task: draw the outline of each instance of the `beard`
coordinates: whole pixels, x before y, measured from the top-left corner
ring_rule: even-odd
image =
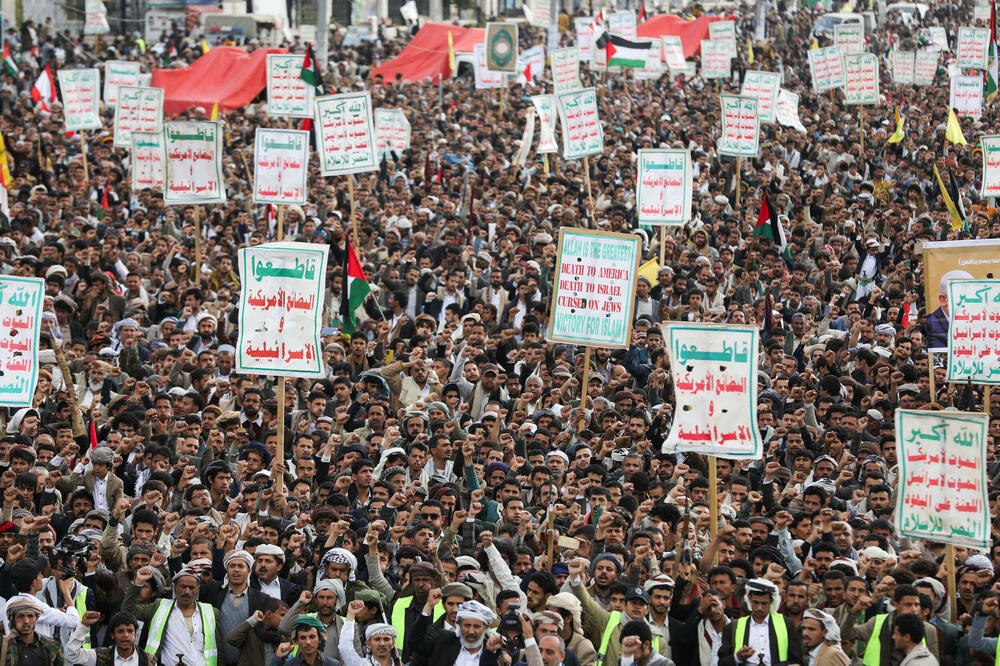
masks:
[[[478,650],[483,645],[485,638],[485,632],[475,639],[471,640],[463,634],[460,634],[460,639],[463,647],[470,651]]]

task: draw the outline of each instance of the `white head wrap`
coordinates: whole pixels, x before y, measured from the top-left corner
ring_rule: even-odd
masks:
[[[350,568],[349,577],[349,581],[355,581],[355,573],[358,565],[356,557],[349,551],[343,548],[332,548],[324,554],[320,564],[318,575],[318,580],[322,581],[327,578],[326,571],[327,565],[331,563],[348,564]]]
[[[365,633],[365,639],[366,641],[372,637],[372,636],[385,634],[390,635],[395,639],[397,636],[396,630],[390,624],[384,623],[373,623],[366,628]]]
[[[745,587],[745,604],[750,608],[750,594],[768,594],[772,597],[771,606],[771,612],[777,612],[780,602],[780,595],[778,589],[775,584],[764,578],[755,578],[746,582]]]
[[[494,612],[486,606],[474,600],[468,600],[459,605],[457,612],[457,620],[459,623],[464,619],[472,619],[481,621],[488,627],[492,624],[495,618]]]
[[[835,619],[829,614],[817,609],[810,608],[805,611],[804,617],[819,621],[824,627],[826,633],[825,642],[833,644],[838,644],[842,641],[839,627]]]
[[[245,562],[249,568],[253,568],[255,561],[254,556],[242,549],[240,550],[234,550],[229,552],[224,559],[224,567],[227,568],[229,563],[235,560],[241,560]],[[260,548],[258,547],[258,553]]]
[[[336,595],[337,601],[335,611],[339,612],[346,604],[346,594],[343,582],[337,578],[327,578],[317,582],[313,591],[314,595],[322,590],[327,590],[332,592]]]
[[[285,552],[280,547],[269,544],[261,544],[256,547],[255,553],[255,557],[258,557],[262,555],[270,555],[276,557],[279,561],[284,562],[285,558]]]

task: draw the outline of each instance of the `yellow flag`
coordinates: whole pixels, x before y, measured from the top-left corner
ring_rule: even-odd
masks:
[[[904,126],[905,122],[904,117],[901,115],[898,106],[895,110],[896,126],[895,133],[888,139],[887,143],[897,143],[901,141],[905,138]]]
[[[13,185],[12,176],[10,169],[7,152],[5,146],[5,142],[3,138],[2,132],[0,132],[0,186],[7,188]]]
[[[660,267],[658,263],[657,259],[653,258],[641,265],[638,270],[638,276],[647,278],[652,284],[656,284]]]
[[[819,48],[818,40],[814,37],[812,40],[810,50],[815,50]]]
[[[207,42],[203,37],[201,40],[201,47],[203,54],[205,54],[209,53],[210,49],[210,48]]]
[[[953,108],[949,108],[948,117],[946,125],[946,133],[945,137],[947,141],[960,145],[967,145],[967,141],[964,137],[960,124]]]
[[[748,63],[752,65],[755,61],[755,57],[752,40],[748,40]]]
[[[941,195],[951,220],[951,229],[954,231],[961,231],[965,226],[965,222],[954,201],[951,196],[951,194],[943,181],[936,164],[933,164],[933,171],[938,184]]]
[[[452,33],[449,31],[447,35],[448,45],[448,59],[449,69],[452,76],[456,75],[456,57],[453,42]]]
[[[218,118],[220,110],[219,103],[215,102],[212,109],[210,116],[210,121],[214,121]]]

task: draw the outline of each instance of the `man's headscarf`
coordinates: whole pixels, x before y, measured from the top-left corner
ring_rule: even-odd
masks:
[[[42,612],[42,606],[36,601],[27,597],[16,597],[7,604],[6,611],[8,620],[12,620],[16,613],[21,612],[31,612],[41,617]]]
[[[491,626],[495,618],[494,612],[485,605],[473,600],[463,602],[459,605],[457,613],[457,622],[459,623],[464,619],[471,619],[478,620],[484,623],[487,627]]]
[[[317,582],[313,591],[314,595],[322,590],[327,590],[333,592],[336,596],[337,600],[335,608],[335,612],[339,612],[346,604],[346,594],[343,582],[337,578],[327,578]]]
[[[278,561],[283,563],[285,560],[285,552],[280,547],[269,544],[261,544],[256,547],[255,552],[255,557],[258,557],[262,555],[270,555],[276,558]]]
[[[804,617],[819,621],[823,626],[826,632],[825,642],[832,644],[838,644],[842,641],[839,627],[835,619],[829,614],[817,609],[810,608],[805,611]]]
[[[156,551],[156,547],[154,543],[147,540],[138,539],[133,541],[127,551],[126,562],[136,555],[145,555],[151,558]]]
[[[378,635],[388,635],[395,639],[397,638],[397,633],[395,629],[392,625],[385,623],[373,623],[367,627],[365,631],[365,641],[369,640],[372,637]]]
[[[348,577],[349,581],[355,581],[355,573],[358,565],[356,557],[349,551],[343,548],[332,548],[324,554],[319,567],[318,578],[321,581],[327,579],[326,569],[328,564],[332,563],[341,564],[347,564],[350,569]]]
[[[313,627],[317,629],[319,638],[319,653],[322,654],[325,650],[327,629],[325,625],[315,616],[306,614],[300,616],[293,621],[290,630],[291,635],[294,637],[296,628],[300,626]]]
[[[232,561],[240,560],[244,561],[251,570],[254,566],[255,560],[254,556],[245,550],[239,549],[241,550],[232,550],[226,555],[223,562],[226,569]]]
[[[566,592],[562,592],[549,596],[546,602],[546,607],[551,608],[560,609],[570,613],[573,619],[574,625],[574,632],[583,634],[582,621],[582,604],[572,593]]]
[[[775,584],[768,580],[763,578],[755,578],[746,582],[745,589],[746,593],[745,598],[746,607],[750,607],[750,594],[769,594],[771,597],[771,612],[777,612],[780,602],[780,596],[779,591]]]

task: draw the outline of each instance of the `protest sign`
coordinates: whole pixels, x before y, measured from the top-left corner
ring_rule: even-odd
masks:
[[[398,155],[410,148],[411,136],[411,126],[403,110],[399,109],[374,109],[374,119],[376,139],[376,148],[380,157],[390,152],[394,152]]]
[[[634,235],[563,227],[560,231],[555,271],[556,279],[553,289],[550,321],[547,334],[548,342],[602,347],[627,348],[631,343],[631,332],[635,297],[636,275],[641,257],[641,239]]]
[[[220,123],[212,121],[173,121],[164,124],[163,141],[166,157],[164,183],[164,204],[222,203],[226,201],[226,192],[222,166],[222,131]]]
[[[475,87],[477,90],[498,88],[502,87],[504,74],[500,72],[492,72],[487,69],[486,60],[486,44],[476,44],[474,47],[474,67]]]
[[[99,108],[100,96],[99,85],[100,77],[97,69],[62,69],[58,70],[59,85],[65,118],[65,130],[70,131],[80,131],[94,129],[100,129],[102,125]]]
[[[0,335],[0,406],[13,407],[31,407],[38,378],[38,357],[42,310],[45,293],[45,280],[41,278],[8,276],[0,276],[0,319],[3,323]]]
[[[607,18],[607,31],[626,38],[631,41],[637,40],[637,25],[636,16],[633,11],[617,11],[609,14]]]
[[[593,46],[593,32],[590,25],[591,21],[591,17],[576,17],[574,20],[574,25],[576,36],[576,46],[579,59],[582,62],[590,63],[592,58]]]
[[[935,50],[949,50],[949,45],[946,32],[943,26],[929,26],[931,27],[922,28],[917,42],[922,42],[928,44],[928,48]]]
[[[723,21],[714,21],[709,24],[709,39],[714,40],[722,40],[727,42],[729,57],[733,58],[737,57],[736,23],[732,20],[727,20]]]
[[[591,155],[604,154],[604,138],[598,112],[595,88],[587,88],[556,95],[559,118],[562,126],[563,154],[564,159],[575,159]]]
[[[166,157],[162,131],[154,132],[138,132],[132,131],[130,135],[131,169],[131,186],[134,191],[139,191],[145,189],[162,190],[164,183],[166,163]]]
[[[932,85],[936,77],[938,62],[940,54],[936,51],[927,49],[922,49],[915,52],[914,67],[914,85]]]
[[[752,97],[758,100],[758,115],[761,122],[769,123],[774,122],[775,106],[781,81],[780,73],[754,70],[745,71],[742,89],[740,95]]]
[[[997,323],[1000,319],[1000,279],[974,280],[951,280],[948,284],[949,325],[948,346],[948,382],[970,382],[978,384],[1000,384],[1000,349],[997,345]]]
[[[970,117],[978,119],[982,114],[983,92],[982,75],[960,75],[952,78],[950,82],[950,107],[954,109],[957,115]]]
[[[550,55],[554,88],[556,93],[582,88],[579,72],[579,58],[576,46],[553,50]]]
[[[539,142],[536,152],[540,154],[554,153],[558,151],[555,135],[557,116],[555,97],[551,95],[538,95],[531,98],[538,115],[539,123]]]
[[[531,77],[533,81],[544,75],[545,67],[545,54],[544,45],[538,44],[519,54],[519,59],[517,71],[523,76],[524,69],[530,66],[531,70]]]
[[[674,74],[681,73],[678,71],[685,67],[685,61],[683,47],[681,40],[679,36],[662,36],[661,38],[663,60]]]
[[[533,105],[527,109],[525,120],[525,128],[522,134],[519,147],[513,158],[512,162],[515,167],[523,166],[526,162],[533,142],[535,122],[535,109]]]
[[[912,85],[914,82],[915,66],[915,59],[916,53],[912,51],[894,51],[892,56],[893,66],[893,83],[900,85]]]
[[[513,23],[489,22],[487,26],[486,37],[486,61],[488,71],[514,73],[516,69],[518,50],[518,32],[517,25]]]
[[[992,2],[980,2],[977,0],[974,6],[973,19],[988,24],[991,18]]]
[[[162,129],[163,113],[163,89],[133,86],[121,86],[117,91],[117,97],[118,103],[115,107],[114,122],[114,138],[113,143],[115,147],[130,148],[132,144],[131,137],[131,132],[158,132]]]
[[[661,61],[661,48],[658,40],[640,39],[635,42],[638,44],[650,44],[649,48],[645,49],[645,65],[635,71],[634,75],[637,80],[658,80],[663,73]]]
[[[842,54],[839,48],[834,46],[808,50],[811,76],[816,93],[843,87],[845,80],[843,65]]]
[[[844,89],[846,105],[871,105],[878,104],[879,98],[879,63],[877,55],[869,53],[847,54],[843,56],[843,64],[845,80]]]
[[[780,89],[776,104],[776,111],[775,115],[776,119],[781,125],[795,129],[806,134],[806,129],[802,124],[799,118],[798,112],[799,96],[796,94],[784,89]]]
[[[320,160],[322,176],[343,175],[378,170],[379,161],[376,153],[371,99],[370,92],[356,92],[319,97],[315,101],[317,150]]]
[[[894,520],[897,528],[902,536],[985,550],[989,548],[991,532],[986,473],[989,415],[980,413],[906,410],[897,409],[895,414],[896,452],[899,468]]]
[[[990,135],[980,137],[980,143],[982,158],[982,172],[980,193],[982,197],[1000,197],[1000,135]]]
[[[758,103],[756,98],[725,94],[720,95],[722,114],[722,134],[717,143],[717,152],[721,155],[725,155],[741,157],[752,157],[757,154],[759,141],[759,119],[757,111]]]
[[[682,224],[690,219],[693,194],[693,169],[689,150],[649,149],[641,149],[638,156],[639,166],[637,173],[637,206],[639,223],[653,225]]]
[[[306,204],[307,183],[309,154],[309,131],[258,128],[255,133],[254,156],[254,179],[253,202],[259,204]]]
[[[301,54],[268,54],[266,58],[267,80],[267,112],[270,117],[312,118],[313,114],[313,103],[314,87],[301,78],[301,72],[305,56]]]
[[[701,40],[701,58],[702,70],[701,75],[703,79],[713,79],[728,78],[730,74],[731,59],[729,53],[728,41],[720,40]]]
[[[552,24],[552,11],[551,0],[529,0],[523,4],[523,11],[528,24],[534,27],[547,28]]]
[[[235,368],[237,373],[298,377],[323,377],[324,367],[320,332],[329,245],[310,243],[280,242],[239,249],[238,260],[242,289],[240,295],[239,328]]]
[[[852,23],[841,23],[834,26],[834,35],[833,44],[841,49],[842,54],[852,54],[864,52],[864,25],[860,22]]]
[[[928,350],[932,352],[947,352],[949,327],[948,284],[953,279],[982,279],[991,278],[1000,273],[1000,239],[977,239],[972,240],[923,242],[923,253],[924,283],[926,309],[929,313],[925,319],[925,324]]]
[[[84,5],[85,18],[84,27],[84,35],[98,35],[110,33],[110,28],[107,18],[107,12],[102,0],[85,0]]]
[[[957,46],[957,64],[959,68],[965,68],[985,70],[988,66],[989,48],[989,32],[988,28],[960,27],[958,31]]]
[[[119,86],[139,86],[140,62],[105,61],[103,97],[106,104],[112,106],[117,104]]]
[[[672,322],[667,324],[665,334],[676,403],[671,429],[662,447],[663,453],[694,452],[730,459],[760,458],[763,453],[763,446],[757,424],[757,379],[759,330],[755,327],[728,325],[724,327],[692,322]]]

